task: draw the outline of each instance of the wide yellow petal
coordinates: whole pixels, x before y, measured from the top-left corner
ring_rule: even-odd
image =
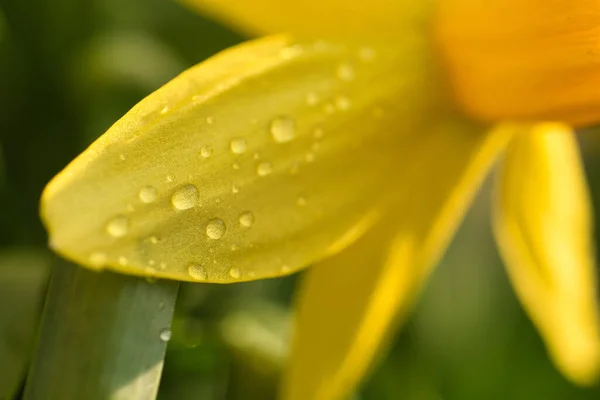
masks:
[[[180,0],[182,3],[214,17],[248,34],[263,34],[285,32],[308,35],[327,36],[351,35],[359,37],[388,36],[397,36],[424,23],[428,19],[433,2],[432,0],[383,0],[361,1],[333,0],[323,1],[309,0]]]
[[[518,295],[546,342],[549,351],[559,369],[568,377],[579,384],[589,383],[597,377],[600,365],[600,342],[594,254],[591,236],[592,222],[590,199],[574,133],[568,127],[561,124],[548,123],[529,127],[521,127],[523,134],[519,135],[509,147],[498,180],[498,195],[495,207],[495,231],[499,247]]]
[[[278,36],[247,43],[227,51],[189,70],[139,103],[52,181],[44,192],[41,212],[50,234],[52,247],[70,259],[92,268],[108,268],[124,273],[194,281],[231,282],[289,274],[346,246],[372,224],[389,198],[389,172],[397,170],[398,157],[405,135],[429,123],[437,112],[433,105],[443,94],[420,43],[410,40],[398,44],[307,41]]]
[[[461,220],[476,190],[499,151],[503,149],[507,140],[507,132],[498,130],[487,134],[482,128],[455,121],[447,121],[431,131],[413,133],[414,141],[399,152],[398,157],[405,160],[394,174],[393,184],[399,193],[398,202],[386,217],[348,249],[309,270],[298,298],[298,311],[291,359],[283,390],[285,400],[327,400],[342,399],[351,393],[371,363],[391,327],[400,323],[405,317],[431,270],[442,254]]]

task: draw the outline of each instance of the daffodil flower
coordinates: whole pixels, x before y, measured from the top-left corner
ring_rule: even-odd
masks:
[[[446,248],[480,184],[494,163],[499,160],[493,217],[495,236],[517,294],[545,341],[550,355],[562,373],[579,384],[590,383],[599,374],[600,350],[589,195],[572,127],[600,121],[600,50],[600,6],[596,1],[520,0],[369,1],[188,0],[201,9],[238,27],[259,34],[290,32],[294,35],[267,36],[228,50],[187,71],[139,103],[49,184],[42,198],[42,213],[55,250],[86,267],[178,280],[226,283],[286,275],[312,265],[300,290],[292,355],[282,390],[284,400],[337,400],[349,394],[365,373],[377,351],[407,315],[428,276]]]

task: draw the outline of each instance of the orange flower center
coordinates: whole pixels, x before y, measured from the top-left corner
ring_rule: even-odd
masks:
[[[435,23],[437,40],[441,50],[457,100],[465,111],[476,118],[488,121],[496,121],[501,119],[524,120],[560,120],[576,125],[584,125],[600,122],[600,0],[440,0]]]

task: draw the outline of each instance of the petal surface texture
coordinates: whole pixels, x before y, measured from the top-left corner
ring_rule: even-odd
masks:
[[[249,34],[263,34],[285,32],[296,34],[324,36],[350,35],[360,37],[382,37],[399,36],[412,27],[418,26],[429,17],[433,2],[432,0],[374,0],[369,2],[337,0],[322,1],[310,0],[181,0],[182,3],[214,17]]]
[[[229,283],[288,274],[346,247],[376,220],[391,196],[389,175],[397,170],[405,132],[416,132],[429,123],[437,101],[428,94],[442,95],[421,44],[407,39],[401,46],[372,43],[368,48],[359,43],[294,40],[282,35],[253,41],[227,51],[185,72],[140,102],[64,170],[48,186],[43,194],[42,212],[54,249],[88,268],[108,268],[124,273],[193,281]]]
[[[396,172],[393,185],[399,196],[393,210],[370,231],[346,250],[309,270],[299,293],[296,326],[288,373],[284,381],[283,392],[285,400],[335,400],[347,398],[365,373],[393,327],[399,325],[406,316],[427,277],[447,246],[482,180],[498,153],[505,147],[507,136],[502,130],[488,133],[482,128],[452,120],[441,124],[429,131],[414,133],[412,143],[406,146],[401,156],[405,161]]]
[[[565,125],[549,123],[522,128],[524,132],[510,145],[497,184],[498,193],[494,221],[496,237],[509,274],[521,301],[544,338],[551,355],[560,370],[573,381],[583,384],[592,382],[599,372],[600,352],[595,264],[593,250],[591,204],[574,133]]]

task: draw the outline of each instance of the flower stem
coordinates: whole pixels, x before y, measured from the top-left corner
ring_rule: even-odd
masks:
[[[178,287],[178,283],[171,281],[159,281],[151,283],[142,278],[120,275],[109,272],[96,273],[70,264],[62,264],[55,267],[50,283],[40,329],[37,348],[26,386],[25,399],[32,400],[84,399],[89,400],[111,399],[148,400],[155,399],[158,389]]]

